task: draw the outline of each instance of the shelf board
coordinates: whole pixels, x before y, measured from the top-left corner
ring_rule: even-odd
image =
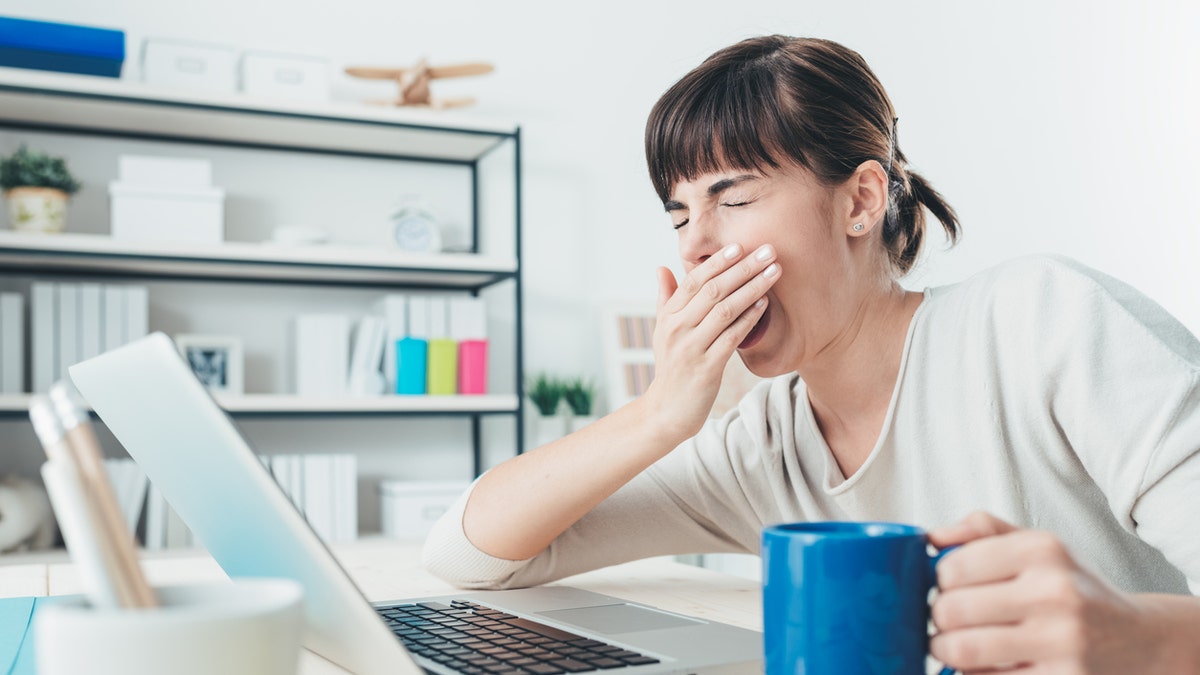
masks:
[[[0,124],[42,130],[73,130],[127,137],[182,140],[249,147],[287,149],[470,164],[518,133],[518,126],[476,119],[456,112],[423,109],[378,107],[365,104],[288,102],[236,94],[197,93],[147,85],[136,81],[5,68],[0,68]]]
[[[456,415],[514,413],[518,408],[516,395],[507,394],[427,396],[318,397],[266,394],[230,395],[217,394],[215,398],[224,410],[234,416],[251,415]],[[22,416],[27,414],[32,396],[28,394],[0,395],[0,416]]]
[[[192,245],[117,241],[103,235],[71,234],[48,235],[0,232],[0,270],[26,270],[42,275],[49,273],[109,275],[183,279],[223,279],[249,281],[386,286],[433,286],[457,288],[481,288],[516,275],[517,261],[488,258],[472,254],[411,255],[393,249],[363,246],[335,245],[294,246],[230,242],[218,245]]]

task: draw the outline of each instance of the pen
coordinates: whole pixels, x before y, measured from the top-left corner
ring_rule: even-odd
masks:
[[[102,451],[91,426],[87,411],[78,403],[66,384],[60,381],[51,386],[49,396],[85,488],[85,494],[91,493],[93,507],[101,523],[100,532],[104,533],[114,549],[118,564],[118,585],[129,600],[131,607],[155,607],[157,603],[153,592],[143,575],[138,560],[134,536],[125,525],[104,463]]]
[[[35,432],[49,459],[41,468],[43,480],[61,530],[72,558],[76,564],[85,593],[95,607],[119,608],[127,605],[114,575],[120,565],[111,544],[104,539],[96,513],[88,507],[80,476],[76,468],[61,425],[55,416],[52,405],[46,396],[35,396],[30,406],[30,416]]]

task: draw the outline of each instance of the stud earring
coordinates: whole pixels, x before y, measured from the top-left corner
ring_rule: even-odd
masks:
[[[855,232],[860,232],[864,230],[864,224],[860,222],[853,225],[852,228]]]

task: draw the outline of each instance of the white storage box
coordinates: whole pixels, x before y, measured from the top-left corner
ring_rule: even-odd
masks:
[[[145,40],[142,56],[142,80],[149,84],[196,91],[226,93],[235,93],[237,88],[237,50],[228,47],[153,38]]]
[[[118,159],[118,169],[119,183],[144,187],[181,188],[209,188],[212,184],[212,162],[205,159],[182,158],[130,155],[120,155]]]
[[[437,482],[385,480],[380,483],[382,532],[386,536],[399,539],[422,539],[434,524],[466,490],[471,483],[465,481]]]
[[[263,52],[245,52],[241,60],[241,89],[246,94],[268,98],[321,102],[329,100],[330,86],[330,65],[328,61],[320,58],[296,55],[275,54]]]
[[[150,241],[203,244],[220,244],[223,240],[223,215],[224,191],[219,188],[173,188],[151,187],[114,182],[109,185],[111,208],[111,235],[113,239],[128,241]]]

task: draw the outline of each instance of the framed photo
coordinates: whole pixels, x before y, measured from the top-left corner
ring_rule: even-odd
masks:
[[[243,394],[243,350],[241,338],[234,336],[203,335],[181,334],[174,337],[178,349],[200,382],[214,393]]]

